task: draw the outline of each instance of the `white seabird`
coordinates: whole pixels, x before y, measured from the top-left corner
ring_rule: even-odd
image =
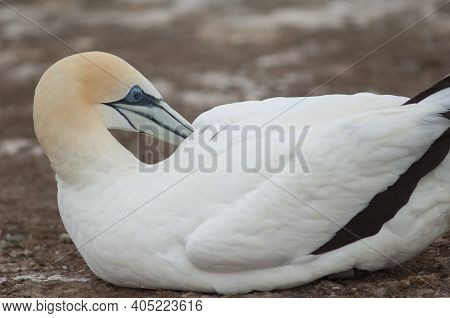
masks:
[[[167,105],[153,85],[135,69],[119,58],[105,53],[92,52],[71,56],[56,63],[43,75],[36,89],[33,114],[36,135],[56,174],[59,208],[64,225],[82,256],[95,274],[106,281],[122,286],[227,293],[242,293],[254,290],[264,291],[297,286],[331,274],[356,269],[373,271],[402,262],[415,255],[448,230],[450,210],[450,172],[449,147],[450,81],[449,77],[411,100],[403,97],[368,94],[340,95],[300,98],[277,98],[219,106],[199,116],[191,125]],[[179,146],[171,157],[155,165],[143,165],[109,133],[108,128],[141,131]],[[268,135],[268,127],[275,127],[283,133],[290,127],[298,128],[287,141]],[[215,165],[214,171],[201,170],[199,157]],[[249,126],[260,127],[260,134],[244,136],[242,132]],[[262,163],[259,169],[245,170],[242,163],[245,154],[248,165]],[[283,167],[275,172],[267,168],[268,164]],[[251,149],[263,144],[261,155]],[[303,162],[294,154],[300,146]],[[309,127],[303,142],[299,145],[305,127]],[[191,169],[180,169],[187,164]]]

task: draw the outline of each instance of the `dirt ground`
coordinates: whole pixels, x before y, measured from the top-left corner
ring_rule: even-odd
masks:
[[[346,0],[342,1],[320,0],[229,0],[159,0],[145,1],[139,0],[105,1],[11,0],[9,2],[23,17],[0,3],[0,296],[7,297],[208,297],[198,293],[128,289],[114,286],[94,277],[67,237],[57,209],[54,175],[45,156],[35,140],[32,123],[32,104],[34,88],[45,69],[61,58],[79,51],[99,50],[113,53],[130,62],[153,82],[171,105],[190,120],[212,106],[235,101],[281,96],[304,96],[314,90],[313,95],[367,91],[379,93],[412,96],[450,72],[450,4],[446,5],[407,31],[403,32],[445,1],[423,0]],[[249,294],[244,297],[450,297],[450,234],[448,233],[416,257],[397,267],[371,274],[357,280],[322,280],[290,290]],[[132,150],[136,146],[136,135],[119,134],[120,141]],[[358,60],[356,64],[330,82],[328,80]],[[392,41],[372,53],[380,45],[400,33]],[[32,23],[40,25],[54,36],[48,34]]]

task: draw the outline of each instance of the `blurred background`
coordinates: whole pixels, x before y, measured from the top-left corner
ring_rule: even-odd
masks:
[[[194,293],[177,293],[166,291],[143,291],[119,288],[103,282],[93,276],[77,252],[57,260],[74,247],[66,235],[57,210],[54,175],[34,136],[32,121],[32,105],[34,89],[44,71],[59,59],[80,51],[100,50],[120,56],[138,69],[155,84],[170,105],[190,120],[211,107],[225,103],[278,96],[304,96],[312,91],[314,95],[368,91],[376,93],[412,96],[450,72],[450,3],[444,0],[277,0],[108,0],[0,0],[0,296],[160,296],[199,296]],[[252,293],[251,297],[278,296],[450,296],[450,255],[448,234],[404,266],[373,274],[358,281],[322,281],[292,290],[270,293]],[[136,135],[119,134],[120,141],[130,149],[136,144]],[[394,39],[379,49],[375,49],[393,37]],[[336,76],[357,61],[356,65]]]

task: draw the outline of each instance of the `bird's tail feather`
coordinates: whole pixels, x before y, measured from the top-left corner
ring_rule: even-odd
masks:
[[[335,235],[332,239],[311,253],[317,255],[329,252],[359,240],[377,234],[385,222],[393,218],[396,214],[408,201],[420,180],[442,163],[449,154],[450,144],[450,127],[437,139],[432,143],[430,147],[422,157],[409,167],[406,172],[401,175],[396,182],[383,192],[376,195],[365,209],[360,212],[352,219],[340,230]],[[447,77],[408,101],[404,105],[413,104],[430,103],[439,104],[446,106],[450,109],[450,76]],[[370,224],[365,221],[370,215],[376,215],[377,222],[371,221]],[[442,115],[450,119],[450,110]],[[385,211],[380,214],[379,211]]]

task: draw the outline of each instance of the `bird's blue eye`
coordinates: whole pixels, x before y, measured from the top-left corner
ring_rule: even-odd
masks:
[[[141,101],[143,99],[144,95],[143,91],[142,90],[139,86],[136,86],[132,87],[126,98],[127,102],[132,103],[137,103]]]

